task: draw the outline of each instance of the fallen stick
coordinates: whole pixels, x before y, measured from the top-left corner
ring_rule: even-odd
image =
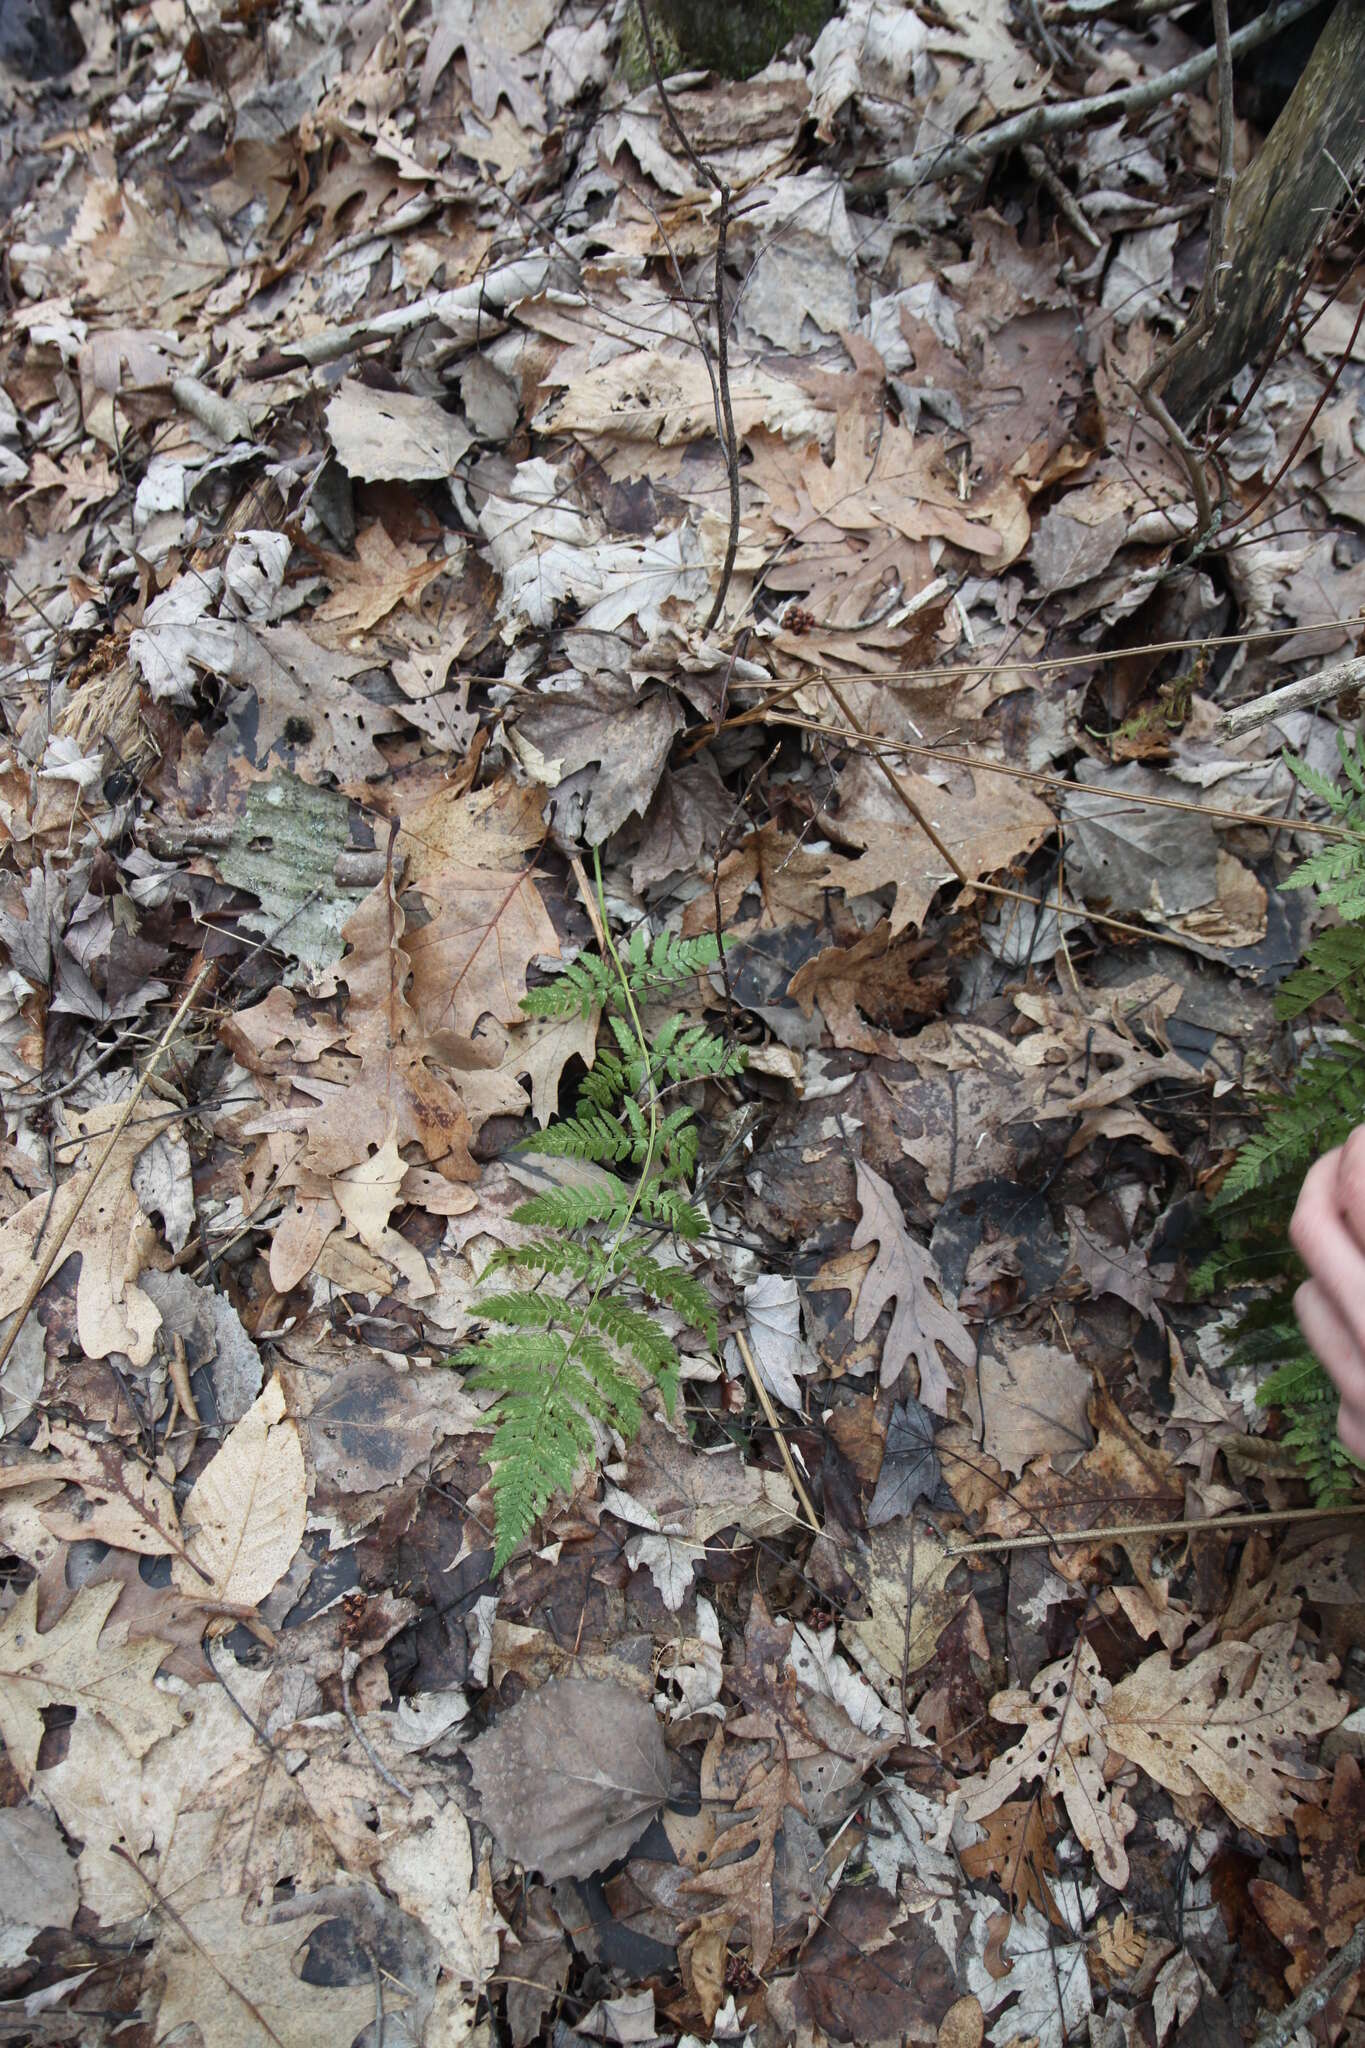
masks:
[[[1006,149],[1101,123],[1112,116],[1140,113],[1203,81],[1218,61],[1217,49],[1209,49],[1148,80],[1095,97],[1037,105],[984,129],[967,142],[939,150],[909,155],[893,160],[881,182],[891,189],[909,189],[980,169]],[[1229,55],[1235,58],[1267,41],[1311,10],[1319,0],[1280,0],[1230,38]]]
[[[1221,738],[1238,738],[1283,714],[1311,707],[1343,692],[1365,684],[1365,657],[1357,655],[1312,677],[1300,679],[1235,708],[1224,714],[1218,729]]]
[[[1297,2032],[1321,2012],[1343,1982],[1365,1963],[1365,1922],[1355,1928],[1348,1942],[1321,1969],[1293,2002],[1256,2035],[1253,2048],[1286,2048]]]

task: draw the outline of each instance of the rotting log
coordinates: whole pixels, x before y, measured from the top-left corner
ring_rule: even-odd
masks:
[[[1218,311],[1211,322],[1197,305],[1184,335],[1177,339],[1158,389],[1168,411],[1183,428],[1190,429],[1245,365],[1258,360],[1272,344],[1326,222],[1348,194],[1365,165],[1365,0],[1338,0],[1304,71],[1259,154],[1234,187],[1227,221],[1224,270],[1218,285]]]

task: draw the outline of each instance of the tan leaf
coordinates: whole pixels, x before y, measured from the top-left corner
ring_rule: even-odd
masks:
[[[458,417],[445,411],[437,398],[397,391],[382,391],[349,376],[340,383],[326,408],[327,429],[339,461],[353,478],[415,480],[449,478],[473,439]]]
[[[1138,1820],[1119,1789],[1105,1783],[1107,1709],[1111,1688],[1089,1643],[1082,1639],[1075,1654],[1038,1671],[1028,1692],[1014,1689],[995,1694],[990,1703],[991,1716],[998,1721],[1025,1724],[1025,1734],[1007,1751],[995,1758],[985,1775],[963,1787],[962,1813],[978,1822],[1033,1780],[1041,1780],[1048,1792],[1063,1801],[1076,1836],[1093,1855],[1098,1874],[1117,1890],[1127,1885],[1129,1869],[1124,1840]]]
[[[938,890],[954,880],[954,870],[879,774],[860,759],[841,783],[839,813],[824,820],[835,839],[863,849],[857,859],[831,855],[825,865],[821,881],[856,896],[894,883],[897,893],[891,916],[891,935],[922,924]],[[1015,780],[981,773],[971,791],[949,790],[901,766],[896,779],[970,880],[993,875],[1042,843],[1057,823],[1047,806]]]
[[[157,2039],[165,2040],[192,2022],[205,2048],[318,2048],[319,2042],[349,2042],[375,2015],[373,1982],[322,1984],[301,1981],[295,1963],[311,1932],[324,1923],[324,1914],[255,1925],[243,1919],[243,1899],[229,1896],[198,1903],[163,1919],[153,1958],[165,1976],[157,2021]]]
[[[306,1514],[307,1481],[297,1426],[286,1414],[282,1384],[276,1374],[224,1441],[191,1490],[184,1509],[188,1556],[172,1563],[172,1581],[182,1590],[227,1603],[249,1606],[264,1598],[286,1571],[303,1537]],[[195,1565],[209,1576],[206,1584]]]
[[[405,949],[412,966],[411,1004],[428,1033],[440,1030],[471,1037],[480,1019],[488,1015],[507,1025],[524,1020],[519,1001],[526,992],[526,968],[537,955],[559,955],[559,940],[532,877],[523,869],[496,871],[451,866],[429,884],[436,912],[429,923],[406,934]]]
[[[1049,1881],[1056,1865],[1049,1839],[1051,1802],[1036,1795],[1026,1800],[1008,1801],[983,1817],[984,1839],[960,1851],[963,1868],[973,1880],[995,1879],[1010,1900],[1016,1917],[1021,1919],[1030,1903],[1042,1913],[1056,1909]]]
[[[94,1539],[147,1556],[176,1554],[182,1547],[178,1520],[171,1488],[151,1470],[126,1457],[118,1446],[58,1425],[51,1429],[49,1442],[59,1461],[41,1460],[33,1462],[33,1477],[51,1476],[78,1487],[84,1497],[80,1507],[53,1506],[42,1509],[42,1519],[51,1532],[67,1541]]]
[[[860,1160],[856,1165],[860,1223],[851,1243],[854,1250],[877,1244],[877,1255],[861,1284],[854,1319],[854,1341],[861,1342],[868,1336],[885,1306],[895,1300],[896,1306],[882,1351],[881,1385],[891,1386],[913,1358],[918,1368],[918,1395],[924,1406],[946,1417],[950,1384],[937,1348],[940,1343],[966,1366],[976,1358],[976,1343],[958,1315],[932,1289],[943,1290],[942,1278],[932,1255],[909,1234],[893,1189]]]
[[[152,1680],[168,1652],[166,1644],[147,1639],[125,1644],[118,1629],[105,1638],[100,1632],[120,1592],[118,1584],[82,1587],[53,1628],[40,1634],[37,1624],[37,1585],[27,1587],[0,1626],[0,1731],[13,1766],[26,1786],[31,1786],[44,1729],[43,1710],[59,1703],[102,1718],[115,1730],[128,1751],[137,1758],[178,1725],[179,1712],[173,1699],[157,1690]]]
[[[1087,1417],[1087,1406],[1092,1387],[1091,1376],[1068,1351],[1043,1342],[1010,1346],[1007,1357],[999,1357],[992,1346],[983,1346],[976,1370],[965,1377],[964,1412],[975,1428],[977,1443],[1006,1471],[1018,1477],[1031,1460],[1053,1454],[1076,1454],[1090,1447],[1093,1440]]]
[[[622,356],[575,377],[571,387],[538,418],[537,428],[560,434],[604,434],[666,445],[693,441],[716,432],[714,400],[704,364],[693,354],[670,358],[657,351],[643,350]],[[761,425],[780,433],[807,432],[823,423],[802,388],[749,365],[732,380],[731,400],[736,429],[741,434]]]
[[[1319,1739],[1342,1719],[1350,1703],[1330,1685],[1328,1666],[1294,1657],[1295,1624],[1290,1622],[1262,1629],[1248,1642],[1221,1642],[1203,1651],[1188,1666],[1174,1669],[1168,1652],[1154,1654],[1115,1687],[1105,1713],[1108,1747],[1133,1761],[1170,1792],[1186,1795],[1209,1792],[1237,1824],[1267,1837],[1278,1834],[1315,1770],[1302,1756],[1302,1744]]]
[[[325,559],[331,594],[313,615],[318,621],[337,623],[350,635],[367,632],[398,606],[414,602],[434,579],[447,571],[450,564],[441,554],[430,560],[424,550],[399,550],[380,521],[374,521],[357,534],[354,562],[336,554]]]
[[[927,942],[904,932],[898,939],[885,919],[848,946],[828,946],[803,964],[789,982],[788,992],[809,1016],[817,999],[837,1046],[897,1058],[902,1050],[892,1030],[872,1028],[863,1018],[887,1018],[899,1027],[940,1012],[948,995],[947,975],[937,967],[918,974],[915,966],[932,950]]]
[[[954,2002],[939,2024],[937,2036],[937,2048],[980,2048],[984,2035],[984,2016],[979,2000],[971,1993]]]
[[[73,1135],[90,1141],[82,1164],[61,1181],[51,1202],[46,1192],[25,1203],[0,1227],[0,1319],[15,1312],[24,1300],[34,1272],[40,1237],[48,1244],[71,1222],[63,1256],[80,1255],[81,1267],[76,1289],[77,1332],[85,1355],[97,1359],[122,1351],[138,1366],[148,1363],[162,1316],[135,1280],[156,1242],[155,1229],[143,1213],[131,1181],[133,1166],[156,1134],[145,1122],[128,1126],[96,1182],[94,1164],[103,1153],[105,1137],[122,1111],[117,1102],[67,1116]]]
[[[864,1616],[849,1618],[844,1625],[851,1653],[879,1686],[890,1682],[894,1696],[889,1703],[899,1706],[900,1676],[916,1673],[933,1659],[939,1638],[970,1595],[949,1592],[947,1583],[956,1566],[939,1536],[932,1529],[901,1520],[872,1531],[865,1564],[857,1576],[868,1608]]]
[[[705,1918],[713,1926],[722,1910],[731,1927],[742,1922],[747,1928],[753,1968],[761,1974],[771,1956],[775,1934],[773,1880],[777,1837],[788,1808],[804,1814],[805,1805],[791,1764],[785,1758],[754,1764],[733,1804],[731,1824],[720,1833],[709,1864],[684,1880],[683,1891],[715,1902]],[[723,1743],[723,1731],[717,1729],[708,1743],[702,1766],[702,1798],[721,1796],[724,1787],[715,1779],[714,1759]]]
[[[345,1221],[367,1248],[406,1279],[409,1299],[421,1299],[435,1290],[423,1254],[388,1223],[394,1207],[410,1198],[405,1191],[407,1170],[392,1132],[382,1147],[368,1158],[333,1178],[331,1196]]]

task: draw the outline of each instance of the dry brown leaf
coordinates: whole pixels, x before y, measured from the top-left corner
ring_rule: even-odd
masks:
[[[78,1506],[50,1505],[41,1510],[42,1521],[53,1534],[66,1541],[97,1540],[147,1556],[176,1554],[183,1547],[172,1490],[159,1475],[125,1455],[116,1443],[97,1440],[60,1424],[50,1430],[49,1443],[58,1460],[32,1460],[31,1473],[34,1478],[52,1477],[80,1488],[82,1499]]]
[[[1111,1688],[1089,1643],[1082,1639],[1074,1655],[1039,1670],[1027,1692],[1016,1689],[995,1694],[990,1703],[991,1716],[998,1721],[1025,1724],[1025,1733],[1011,1748],[997,1757],[983,1777],[964,1786],[962,1812],[973,1821],[981,1820],[1031,1781],[1040,1779],[1049,1793],[1063,1802],[1076,1836],[1091,1853],[1100,1878],[1120,1891],[1127,1885],[1129,1869],[1124,1839],[1138,1823],[1121,1790],[1105,1782],[1107,1711]]]
[[[708,1863],[685,1880],[682,1891],[714,1902],[706,1917],[712,1925],[721,1911],[731,1927],[743,1924],[747,1930],[753,1969],[761,1974],[770,1958],[775,1938],[773,1880],[777,1838],[789,1807],[802,1815],[806,1810],[794,1772],[785,1757],[754,1764],[733,1804],[731,1825],[720,1832]],[[701,1789],[703,1799],[724,1797],[724,1786],[716,1779],[716,1763],[725,1737],[719,1728],[709,1740],[702,1764]]]
[[[934,1656],[938,1640],[971,1595],[949,1591],[947,1583],[956,1567],[943,1541],[931,1527],[918,1527],[908,1520],[879,1527],[871,1533],[859,1582],[868,1610],[861,1616],[848,1616],[842,1627],[853,1655],[879,1688],[891,1687],[888,1702],[898,1708],[901,1677],[921,1670]]]
[[[326,570],[333,592],[313,616],[320,623],[333,623],[349,635],[364,634],[397,607],[414,603],[431,582],[450,568],[448,560],[439,554],[433,559],[422,549],[403,550],[396,546],[381,522],[375,521],[357,533],[354,562],[337,555],[326,557]]]
[[[654,1707],[620,1685],[564,1677],[528,1693],[471,1746],[469,1754],[484,1818],[506,1854],[550,1879],[594,1873],[626,1853],[667,1798],[672,1776]]]
[[[165,1978],[157,2015],[158,2039],[167,2039],[192,2022],[205,2048],[317,2048],[320,2041],[348,2042],[374,2017],[375,1997],[371,1981],[304,1982],[296,1972],[297,1958],[312,1933],[324,1924],[325,1914],[263,1922],[244,1920],[242,1898],[229,1896],[195,1903],[162,1918],[154,1958]]]
[[[954,2002],[939,2024],[937,2036],[937,2048],[980,2048],[984,2037],[984,2016],[979,2000],[971,1993]]]
[[[1092,1954],[1092,1971],[1098,1964],[1101,1982],[1126,1979],[1134,1976],[1141,1966],[1148,1947],[1148,1936],[1128,1913],[1118,1912],[1111,1916],[1103,1916],[1097,1924],[1095,1945]]]
[[[174,1560],[171,1579],[181,1590],[225,1603],[250,1607],[266,1596],[289,1566],[302,1539],[306,1520],[307,1480],[297,1426],[286,1414],[282,1384],[275,1374],[244,1417],[233,1428],[193,1486],[185,1504],[186,1555]]]
[[[875,1244],[878,1248],[874,1262],[863,1278],[854,1315],[854,1342],[862,1342],[871,1332],[884,1308],[893,1301],[896,1305],[883,1347],[879,1381],[885,1388],[894,1384],[912,1359],[918,1368],[918,1396],[924,1407],[946,1417],[951,1384],[937,1348],[941,1344],[965,1367],[976,1360],[976,1342],[955,1311],[942,1300],[943,1280],[932,1255],[911,1236],[892,1188],[860,1160],[856,1164],[860,1220],[851,1244],[855,1251]]]
[[[470,1038],[481,1018],[491,1015],[504,1025],[524,1021],[519,999],[526,994],[526,967],[538,955],[559,955],[558,937],[530,874],[521,869],[506,871],[451,867],[428,883],[434,911],[430,922],[405,934],[405,952],[412,965],[411,1004],[427,1033],[446,1030]]]
[[[1056,1909],[1049,1880],[1056,1867],[1049,1836],[1051,1807],[1045,1795],[1036,1795],[1026,1800],[1008,1801],[983,1817],[984,1839],[959,1851],[964,1871],[974,1880],[994,1879],[1009,1898],[1016,1918],[1022,1918],[1029,1905],[1046,1914]]]
[[[1009,1345],[1006,1357],[998,1356],[992,1343],[983,1346],[974,1372],[967,1374],[963,1402],[964,1413],[973,1426],[977,1444],[1005,1470],[1017,1478],[1035,1458],[1079,1454],[1094,1442],[1086,1415],[1093,1379],[1069,1351],[1044,1343]]]
[[[538,430],[561,434],[599,434],[668,446],[696,440],[715,433],[715,405],[706,367],[694,353],[670,358],[655,350],[639,350],[581,373],[535,422]],[[779,434],[806,433],[828,426],[802,388],[751,365],[732,377],[731,402],[736,429],[742,435],[762,425]],[[553,373],[544,380],[548,386],[558,382]]]
[[[1171,1792],[1185,1796],[1208,1791],[1236,1823],[1268,1838],[1280,1833],[1307,1779],[1317,1777],[1303,1747],[1336,1726],[1348,1709],[1347,1698],[1332,1688],[1330,1667],[1294,1655],[1295,1624],[1290,1622],[1261,1629],[1247,1642],[1221,1642],[1201,1652],[1189,1665],[1175,1669],[1168,1652],[1157,1652],[1114,1688],[1106,1707],[1105,1737],[1111,1750],[1130,1759]]]
[[[1139,1437],[1105,1389],[1095,1390],[1088,1412],[1096,1443],[1065,1474],[1039,1466],[1027,1472],[1007,1493],[998,1493],[986,1508],[986,1527],[992,1535],[1013,1536],[1052,1530],[1069,1532],[1179,1517],[1184,1512],[1184,1487],[1169,1457]],[[1108,1538],[1095,1545],[1076,1543],[1051,1553],[1051,1567],[1072,1582],[1083,1579],[1109,1543],[1118,1543],[1127,1553],[1137,1579],[1159,1612],[1169,1603],[1169,1582],[1152,1569],[1162,1542],[1158,1536],[1134,1535]]]
[[[161,1317],[153,1302],[136,1284],[136,1276],[155,1246],[157,1234],[141,1208],[131,1180],[134,1164],[156,1135],[144,1121],[136,1121],[122,1134],[96,1183],[93,1164],[103,1153],[105,1136],[121,1115],[120,1103],[67,1113],[68,1129],[87,1142],[82,1164],[61,1181],[51,1202],[45,1193],[25,1203],[0,1227],[0,1318],[14,1313],[24,1300],[33,1277],[40,1239],[48,1244],[71,1222],[63,1256],[80,1255],[81,1266],[76,1288],[77,1331],[84,1354],[97,1359],[122,1351],[138,1366],[149,1362]]]
[[[37,1582],[27,1586],[0,1626],[0,1732],[13,1767],[26,1787],[31,1786],[44,1730],[44,1710],[55,1705],[75,1706],[79,1714],[95,1715],[111,1726],[130,1755],[139,1757],[178,1726],[179,1712],[174,1700],[154,1687],[155,1673],[168,1653],[166,1644],[146,1639],[127,1644],[118,1629],[100,1634],[120,1591],[118,1584],[81,1587],[55,1626],[40,1634],[37,1623]]]
[[[841,779],[839,812],[822,819],[833,838],[863,850],[856,859],[835,855],[827,860],[820,880],[853,896],[895,884],[896,896],[891,915],[891,936],[922,924],[939,889],[955,880],[955,872],[872,764],[860,757]],[[957,862],[958,869],[971,880],[994,875],[1042,843],[1056,827],[1051,811],[1021,783],[1009,778],[981,773],[970,792],[946,789],[907,768],[897,768],[897,781]]]
[[[1265,1880],[1252,1880],[1249,1889],[1258,1911],[1274,1936],[1289,1950],[1292,1959],[1285,1976],[1290,1990],[1297,1994],[1347,1940],[1365,1915],[1365,1877],[1360,1868],[1360,1845],[1365,1839],[1365,1781],[1357,1758],[1344,1754],[1337,1757],[1327,1806],[1303,1803],[1292,1816],[1303,1859],[1303,1899],[1297,1898],[1280,1886]]]
[[[932,950],[929,943],[903,932],[898,938],[885,920],[848,946],[828,946],[803,964],[789,982],[787,992],[809,1017],[817,999],[836,1045],[895,1058],[902,1052],[894,1033],[942,1010],[948,991],[947,975],[939,968],[918,975],[912,970]],[[894,1029],[871,1028],[863,1017],[884,1020]]]

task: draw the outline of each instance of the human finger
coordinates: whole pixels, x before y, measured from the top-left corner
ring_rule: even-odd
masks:
[[[1294,1296],[1294,1309],[1303,1336],[1330,1376],[1347,1404],[1365,1415],[1365,1351],[1329,1294],[1316,1280],[1310,1280],[1299,1287]]]
[[[1365,1255],[1365,1126],[1357,1126],[1333,1156],[1336,1160],[1334,1198],[1338,1209],[1355,1244]]]
[[[1335,1196],[1338,1154],[1330,1154],[1316,1164],[1306,1177],[1289,1228],[1290,1239],[1315,1281],[1328,1297],[1358,1348],[1365,1345],[1365,1254],[1346,1225]]]

